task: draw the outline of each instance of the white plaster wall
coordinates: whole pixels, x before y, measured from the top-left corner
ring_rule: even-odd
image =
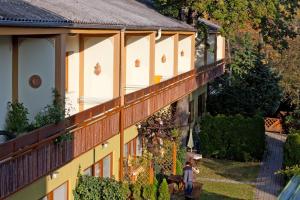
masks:
[[[114,52],[113,37],[86,37],[84,40],[84,49],[85,47],[84,56],[84,109],[92,107],[109,100],[113,98],[113,84],[114,56]],[[98,62],[101,67],[101,73],[97,76],[94,72],[95,67]]]
[[[150,61],[150,37],[148,36],[127,36],[126,45],[126,93],[129,93],[145,87],[149,86]],[[135,62],[136,58],[140,60],[140,67],[135,67]]]
[[[220,35],[218,35],[217,38],[217,60],[220,60],[224,58],[223,52],[225,51],[225,38]]]
[[[79,36],[77,35],[75,36],[69,36],[67,37],[66,46],[66,51],[69,52],[68,61],[68,92],[66,92],[66,107],[70,112],[71,115],[79,112],[79,105],[78,101],[79,95]]]
[[[162,36],[160,40],[156,41],[155,50],[155,75],[159,75],[163,77],[163,79],[167,79],[173,77],[174,73],[174,36]],[[162,56],[165,55],[166,57],[166,61],[164,64],[162,61]]]
[[[183,73],[188,71],[191,70],[191,48],[192,40],[191,42],[192,37],[191,36],[179,35],[178,52],[178,74]],[[181,56],[181,51],[184,51],[184,56]]]
[[[29,119],[32,120],[37,113],[43,109],[46,105],[51,104],[52,100],[52,91],[55,86],[55,50],[54,39],[28,38],[19,38],[19,69],[18,73],[19,79],[18,85],[19,93],[19,101],[24,103],[24,105],[28,108],[29,114]],[[40,87],[36,89],[30,87],[29,82],[30,77],[35,74],[40,76],[42,80],[42,83]]]
[[[2,36],[0,38],[0,93],[1,91],[0,98],[0,130],[3,130],[5,127],[5,123],[7,111],[7,103],[12,100],[12,45],[11,38]]]

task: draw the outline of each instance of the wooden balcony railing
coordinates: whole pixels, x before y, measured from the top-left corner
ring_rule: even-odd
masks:
[[[40,178],[49,174],[84,153],[114,136],[120,132],[120,110],[124,109],[124,120],[125,128],[131,126],[144,119],[169,104],[176,101],[184,96],[189,94],[194,90],[220,75],[224,72],[224,64],[222,60],[217,63],[200,69],[195,69],[160,83],[132,93],[125,96],[125,105],[121,108],[120,101],[120,97],[108,102],[89,109],[69,117],[65,121],[55,125],[46,126],[24,135],[8,142],[0,145],[0,199],[4,198]],[[71,133],[74,139],[70,141],[63,141],[58,144],[53,143],[54,139],[67,132]]]

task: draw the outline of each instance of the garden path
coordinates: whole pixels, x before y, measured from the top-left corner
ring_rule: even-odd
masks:
[[[260,170],[258,177],[256,181],[257,181],[255,192],[255,200],[274,200],[276,199],[284,184],[282,176],[274,173],[281,169],[283,160],[283,146],[286,139],[285,135],[276,134],[266,132],[267,149],[264,155],[263,161],[261,165]]]

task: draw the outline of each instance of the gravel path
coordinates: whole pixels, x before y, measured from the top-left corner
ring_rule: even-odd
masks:
[[[286,136],[272,133],[266,133],[267,149],[265,153],[263,161],[261,165],[259,175],[257,181],[255,192],[255,200],[275,200],[280,192],[283,186],[283,180],[281,176],[274,173],[281,169],[283,158],[283,145],[286,139]]]

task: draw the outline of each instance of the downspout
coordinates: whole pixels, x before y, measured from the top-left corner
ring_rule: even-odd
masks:
[[[155,36],[155,41],[159,40],[160,39],[162,34],[161,33],[161,29],[158,29],[157,34],[156,38]]]

